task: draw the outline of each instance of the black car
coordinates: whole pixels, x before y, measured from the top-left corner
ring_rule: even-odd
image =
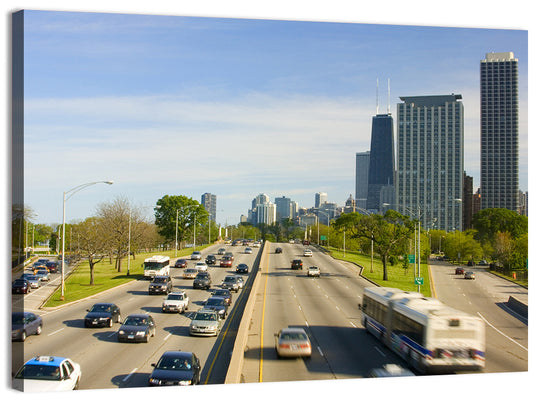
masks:
[[[227,306],[231,305],[232,301],[232,294],[230,290],[228,289],[216,289],[211,293],[213,297],[214,296],[224,297],[226,302],[229,305]]]
[[[205,259],[205,263],[209,265],[215,265],[216,263],[216,256],[211,254],[209,256],[208,254],[206,258]]]
[[[226,302],[225,297],[213,296],[211,296],[205,303],[203,309],[216,311],[222,319],[225,319],[228,313],[228,305]]]
[[[187,266],[187,260],[182,258],[181,259],[177,259],[177,261],[175,263],[175,267],[178,268],[186,268]]]
[[[276,254],[281,253],[282,253],[282,249],[281,247],[277,247],[275,250],[275,252]]]
[[[291,269],[302,269],[303,267],[303,263],[301,259],[294,259],[291,264]]]
[[[196,289],[209,289],[211,286],[212,281],[211,280],[209,273],[205,272],[199,272],[193,282],[193,288]]]
[[[40,335],[42,331],[42,327],[43,323],[42,318],[38,315],[28,312],[12,312],[12,340],[24,341],[30,335]]]
[[[245,264],[242,263],[237,266],[236,271],[238,273],[248,273],[248,266]]]
[[[117,335],[119,342],[144,342],[148,343],[150,338],[151,337],[155,336],[155,322],[151,316],[147,314],[132,314],[127,316],[120,328]]]
[[[85,328],[94,327],[112,327],[114,322],[120,323],[121,317],[120,310],[118,306],[112,303],[97,303],[92,306],[91,310],[87,309],[88,312],[84,320],[84,324]]]
[[[156,276],[149,285],[149,294],[167,294],[172,291],[172,284],[171,277],[169,276]]]
[[[150,386],[195,385],[199,384],[201,367],[200,361],[196,355],[192,352],[172,351],[166,351],[157,362],[152,364],[153,370],[148,381]]]
[[[31,288],[29,283],[26,279],[22,278],[18,279],[16,279],[12,284],[12,294],[26,294],[30,292]]]

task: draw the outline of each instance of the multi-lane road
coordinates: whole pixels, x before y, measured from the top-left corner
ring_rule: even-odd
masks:
[[[236,263],[247,263],[252,269],[244,290],[234,296],[230,314],[218,338],[192,337],[188,334],[191,313],[202,307],[202,302],[211,294],[207,291],[192,289],[192,280],[181,279],[182,269],[170,269],[175,288],[187,290],[192,300],[188,314],[165,314],[161,312],[162,296],[148,296],[148,280],[136,281],[82,301],[55,309],[39,309],[45,325],[42,335],[29,337],[23,345],[24,360],[38,354],[63,354],[80,363],[83,371],[80,389],[138,387],[146,386],[153,364],[165,350],[178,349],[196,352],[202,361],[201,384],[223,384],[231,357],[243,356],[238,383],[349,379],[363,377],[373,368],[402,361],[362,328],[358,306],[361,301],[364,288],[372,284],[359,276],[359,269],[352,264],[336,260],[313,248],[313,257],[303,257],[304,245],[267,243],[262,249],[254,248],[252,254],[244,254],[244,246],[226,247],[236,255],[232,269],[221,268],[217,265],[208,267],[216,287],[228,273],[234,273]],[[485,269],[477,269],[477,280],[467,280],[454,275],[454,266],[441,263],[431,264],[435,296],[449,305],[480,316],[486,321],[487,341],[485,373],[527,371],[527,320],[515,314],[504,305],[512,285],[491,275]],[[133,312],[150,312],[156,321],[156,336],[146,344],[121,344],[117,342],[118,325],[102,329],[84,329],[82,320],[87,310],[94,302],[113,302],[120,306],[123,318]],[[313,353],[310,359],[277,359],[274,333],[287,326],[303,327],[311,337]],[[247,300],[252,304],[251,321],[239,326],[247,332],[244,348],[232,347]],[[306,271],[311,264],[321,268],[321,277],[308,277]],[[305,262],[302,270],[291,270],[291,261],[297,257]],[[215,254],[222,245],[218,244],[202,251],[202,255]],[[255,293],[248,299],[250,287],[255,280]],[[277,246],[282,248],[282,253],[274,253]],[[259,270],[259,257],[262,250],[262,259]]]

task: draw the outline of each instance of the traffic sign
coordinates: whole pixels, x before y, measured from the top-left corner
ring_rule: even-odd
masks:
[[[415,277],[415,285],[423,285],[424,283],[424,278],[422,277]]]
[[[415,263],[415,255],[408,255],[409,263]]]

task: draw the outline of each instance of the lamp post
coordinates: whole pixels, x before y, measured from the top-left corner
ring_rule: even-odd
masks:
[[[329,248],[329,235],[330,219],[329,214],[324,211],[318,210],[317,208],[317,212],[321,213],[327,216],[328,230],[328,239],[327,237],[328,245],[328,250]],[[317,217],[317,224],[318,228],[317,232],[318,240],[318,244],[320,247],[320,237],[319,226],[320,224],[318,216]]]
[[[131,247],[131,223],[132,209],[130,205],[129,211],[128,230],[128,253],[127,272],[127,276],[131,275],[130,274],[130,267]],[[162,207],[158,205],[157,205],[153,208],[155,209],[159,209]],[[151,207],[149,206],[144,206],[146,207],[142,207],[142,209]]]
[[[179,208],[176,209],[176,220],[175,245],[175,257],[177,257],[178,243],[178,230],[179,210],[181,210],[186,209],[192,207],[197,207],[200,205],[198,204],[193,204],[191,205],[190,205]],[[195,238],[196,234],[195,229],[196,215],[194,215],[194,228],[193,232],[194,236],[193,241],[193,246],[195,250]]]
[[[63,192],[63,212],[62,235],[61,239],[62,241],[62,248],[61,252],[62,256],[61,265],[61,294],[60,299],[61,301],[65,300],[65,283],[64,279],[65,259],[65,225],[66,205],[66,201],[72,197],[75,193],[85,188],[95,184],[104,183],[109,185],[113,184],[113,181],[97,181],[83,184],[75,187],[67,191]]]

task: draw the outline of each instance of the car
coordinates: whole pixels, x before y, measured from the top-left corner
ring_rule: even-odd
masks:
[[[221,319],[219,315],[216,311],[210,310],[201,310],[201,309],[195,313],[191,321],[189,328],[189,334],[193,336],[218,336],[221,328]]]
[[[250,247],[246,247],[244,251],[244,254],[251,254],[253,253],[253,249]]]
[[[231,256],[224,255],[221,260],[220,263],[220,267],[232,267],[233,260],[232,260]]]
[[[36,356],[25,363],[14,376],[13,384],[13,388],[26,392],[50,392],[74,390],[78,389],[82,373],[81,366],[70,359],[65,357],[55,356]]]
[[[253,243],[253,247],[261,247],[261,242],[259,241],[257,241]]]
[[[230,290],[228,289],[216,289],[210,293],[212,294],[210,295],[215,296],[224,297],[225,300],[228,305],[231,305],[232,301],[232,294]]]
[[[193,288],[196,289],[209,289],[211,286],[212,281],[210,276],[209,273],[205,272],[199,272],[193,282]]]
[[[291,263],[291,269],[302,269],[303,267],[303,263],[301,259],[293,259]]]
[[[309,249],[305,249],[303,252],[303,256],[306,257],[312,257],[313,254],[311,250]]]
[[[12,312],[12,340],[24,342],[29,335],[40,335],[42,331],[43,321],[40,316],[30,312]]]
[[[48,270],[46,268],[44,269],[39,269],[35,275],[42,281],[49,281],[50,279]]]
[[[42,265],[46,265],[49,260],[50,259],[43,258],[39,258],[38,260],[33,263],[33,267],[36,267]]]
[[[85,328],[94,327],[112,327],[114,322],[120,323],[121,319],[121,315],[119,307],[113,303],[96,303],[90,308],[92,309],[87,309],[87,313],[84,319],[84,324]]]
[[[233,291],[238,292],[242,287],[243,289],[244,281],[241,276],[229,275],[227,276],[226,276],[222,283],[222,288],[226,288]]]
[[[275,252],[276,254],[281,253],[283,252],[281,251],[283,251],[281,247],[277,247],[275,250]]]
[[[198,271],[196,268],[188,268],[184,270],[183,274],[183,278],[186,279],[193,279],[197,277]]]
[[[26,277],[26,282],[27,280],[29,284],[31,289],[35,289],[41,287],[41,279],[35,275],[34,276],[30,276]]]
[[[289,327],[280,330],[275,336],[276,338],[276,349],[278,357],[311,357],[312,351],[311,341],[303,328]]]
[[[249,269],[247,264],[241,263],[236,268],[236,272],[239,273],[248,273]]]
[[[200,260],[201,258],[201,252],[199,251],[193,251],[190,258],[192,260]]]
[[[478,265],[483,266],[487,266],[490,264],[485,260],[480,260],[478,264]]]
[[[150,338],[151,337],[155,336],[156,328],[155,322],[151,316],[147,314],[131,314],[126,317],[117,333],[119,343],[120,342],[144,342],[148,343]]]
[[[173,312],[182,313],[188,309],[189,305],[189,297],[185,291],[175,291],[177,292],[172,292],[168,294],[167,298],[163,301],[162,306],[162,312]]]
[[[372,378],[387,377],[397,377],[412,376],[416,375],[411,371],[396,364],[386,364],[382,367],[373,369],[369,372],[368,377]]]
[[[199,272],[202,271],[207,271],[208,269],[208,267],[206,263],[204,262],[197,262],[195,265],[195,270],[196,268]]]
[[[15,280],[14,280],[12,284],[12,294],[26,294],[30,292],[31,291],[31,287],[29,282],[28,282],[26,278],[20,278]]]
[[[45,264],[45,265],[48,269],[50,273],[58,273],[59,271],[59,266],[58,262],[52,261],[50,261]]]
[[[149,378],[149,386],[180,386],[197,385],[200,381],[201,364],[199,359],[194,352],[174,351],[166,351],[159,359],[157,363],[150,364],[154,368]]]
[[[475,262],[473,260],[469,260],[467,263],[467,266],[475,266]]]
[[[172,285],[172,280],[170,276],[155,276],[149,285],[148,291],[150,295],[155,294],[167,294],[172,291],[173,283]]]
[[[294,244],[295,242],[295,240],[294,239],[290,239],[289,242],[289,244]]]
[[[224,255],[226,253],[226,249],[222,247],[223,248],[219,248],[218,253],[218,255]]]
[[[475,279],[475,273],[472,271],[467,271],[466,273],[465,271],[464,278],[467,279],[473,279],[471,280]]]
[[[463,275],[465,272],[464,268],[461,267],[457,267],[455,270],[455,275]]]
[[[226,252],[225,256],[226,256],[230,257],[233,262],[234,259],[234,254],[231,252]]]
[[[320,268],[317,266],[309,266],[307,272],[307,276],[312,277],[320,277]]]
[[[308,240],[303,240],[302,245],[310,245],[310,241]]]
[[[183,258],[179,259],[177,259],[175,263],[175,267],[178,268],[187,268],[187,260]]]
[[[225,297],[214,296],[210,296],[212,297],[208,298],[203,307],[203,309],[216,311],[222,319],[225,319],[228,313],[228,306],[229,306],[226,302]]]
[[[217,260],[215,255],[211,254],[207,255],[205,262],[208,265],[215,265]]]

